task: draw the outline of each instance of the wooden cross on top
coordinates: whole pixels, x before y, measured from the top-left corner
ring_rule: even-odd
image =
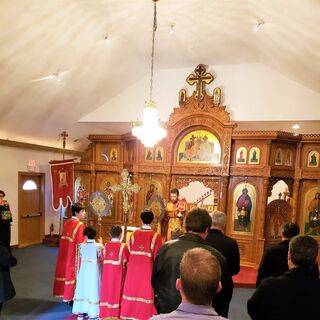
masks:
[[[214,79],[214,78],[211,73],[206,72],[206,68],[203,64],[199,64],[195,69],[195,76],[194,74],[190,74],[187,78],[186,80],[189,85],[193,85],[196,84],[196,94],[195,96],[199,103],[204,98],[205,86],[206,84],[210,84]]]
[[[290,194],[290,191],[289,193],[288,189],[287,187],[283,193],[283,200],[287,201],[287,199]]]

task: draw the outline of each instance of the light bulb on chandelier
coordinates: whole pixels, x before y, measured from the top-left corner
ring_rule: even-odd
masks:
[[[159,0],[152,0],[154,3],[153,29],[152,36],[151,64],[150,90],[150,95],[149,100],[145,102],[143,113],[143,121],[142,123],[138,121],[133,123],[132,134],[138,138],[144,145],[146,147],[152,147],[158,143],[161,140],[166,137],[167,133],[165,129],[161,126],[158,116],[158,113],[156,103],[152,100],[153,82],[154,56],[155,36],[157,26],[157,15],[156,2]]]
[[[166,137],[167,133],[165,129],[160,125],[158,115],[157,109],[156,105],[154,101],[146,101],[145,104],[143,114],[143,123],[139,122],[135,122],[132,130],[132,134],[138,138],[143,143],[145,147],[152,147],[165,137]]]

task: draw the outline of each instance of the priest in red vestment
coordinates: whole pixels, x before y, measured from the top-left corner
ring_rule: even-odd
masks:
[[[179,199],[179,190],[175,188],[170,191],[170,202],[167,203],[166,208],[166,216],[167,224],[166,241],[167,241],[171,240],[171,236],[172,232],[177,230],[181,230],[185,233],[184,226],[184,222],[186,218],[188,211],[188,204],[185,198],[181,199]]]
[[[100,300],[100,312],[99,319],[106,319],[110,317],[119,318],[120,316],[120,305],[122,294],[127,261],[129,260],[130,253],[126,244],[119,242],[122,234],[122,230],[120,226],[112,226],[111,229],[110,234],[112,238],[110,242],[105,245],[103,252],[102,261],[103,267]]]
[[[53,292],[54,296],[62,297],[65,302],[73,301],[75,287],[77,258],[77,245],[84,241],[83,231],[84,229],[84,224],[79,220],[85,218],[86,213],[81,205],[77,203],[71,206],[73,216],[65,222],[63,229],[62,235],[60,239],[60,243],[56,267]]]
[[[127,273],[124,286],[120,313],[122,318],[137,319],[144,320],[148,319],[153,315],[157,314],[154,304],[154,292],[151,283],[151,278],[154,259],[155,259],[157,252],[161,245],[161,239],[160,235],[151,229],[150,224],[152,223],[154,216],[151,211],[143,211],[140,216],[143,224],[141,229],[135,231],[132,235],[129,242],[130,258],[128,265]]]

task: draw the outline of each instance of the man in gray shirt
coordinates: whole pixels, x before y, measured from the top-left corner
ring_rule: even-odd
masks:
[[[218,315],[212,306],[212,300],[216,293],[221,290],[221,285],[220,281],[221,275],[221,270],[220,265],[216,257],[207,250],[203,248],[195,248],[189,250],[184,254],[180,264],[180,277],[176,281],[176,288],[180,293],[182,301],[181,302],[177,309],[170,313],[154,316],[150,319],[154,320],[161,319],[183,319],[220,320],[227,319]]]

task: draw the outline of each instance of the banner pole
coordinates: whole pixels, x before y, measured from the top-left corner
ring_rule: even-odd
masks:
[[[62,206],[60,206],[59,213],[59,238],[61,237],[62,231]]]

